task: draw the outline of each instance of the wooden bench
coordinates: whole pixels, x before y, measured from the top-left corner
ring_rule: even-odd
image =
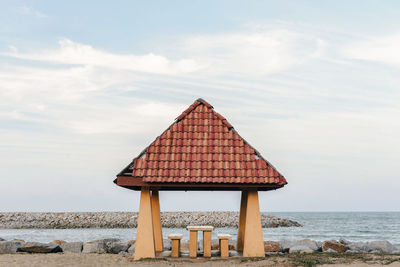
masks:
[[[219,240],[219,247],[220,253],[222,258],[228,258],[229,256],[229,239],[233,238],[232,237],[231,235],[227,234],[218,234],[217,236]]]
[[[214,229],[214,227],[212,226],[187,226],[187,229],[190,233],[189,254],[190,257],[193,258],[197,257],[197,243],[198,231],[203,231],[203,256],[206,257],[211,257],[211,233]]]
[[[178,258],[180,255],[180,242],[182,238],[183,235],[181,234],[171,234],[167,237],[171,240],[171,257],[176,258]]]

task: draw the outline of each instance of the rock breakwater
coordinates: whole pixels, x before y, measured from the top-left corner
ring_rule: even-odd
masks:
[[[20,240],[0,241],[0,254],[14,254],[19,252],[38,253],[55,253],[59,252],[74,253],[92,253],[101,254],[105,253],[116,254],[121,254],[129,256],[134,256],[136,240],[124,240],[112,238],[82,242],[68,242],[60,240],[55,240],[49,243],[27,242]],[[281,240],[280,242],[272,241],[264,241],[264,250],[266,255],[282,254],[287,253],[315,253],[319,252],[332,253],[353,253],[390,254],[400,254],[400,248],[393,245],[388,241],[382,240],[367,242],[352,242],[342,239],[338,241],[332,240],[321,242],[307,239],[301,240]],[[171,241],[164,238],[164,251],[158,257],[170,257],[171,251]],[[236,250],[236,240],[230,240],[229,243],[230,256],[241,256]],[[219,241],[214,238],[211,242],[211,246],[214,256],[218,256]],[[189,243],[184,241],[181,245],[181,256],[188,257]],[[198,252],[203,250],[202,243],[199,239],[198,244]]]
[[[0,212],[0,228],[5,229],[27,229],[31,228],[52,229],[83,228],[133,228],[137,227],[138,212],[64,212],[60,213],[48,212]],[[172,228],[181,228],[190,225],[212,225],[215,227],[238,227],[239,212],[161,212],[161,220],[163,227]],[[298,222],[265,214],[261,214],[261,219],[263,228],[289,227],[298,227],[302,226]]]

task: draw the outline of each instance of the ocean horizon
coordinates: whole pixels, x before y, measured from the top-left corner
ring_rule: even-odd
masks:
[[[346,240],[355,242],[360,241],[386,240],[397,246],[400,246],[400,212],[396,211],[388,212],[328,212],[263,212],[271,215],[296,221],[303,225],[303,227],[293,227],[263,228],[263,236],[264,240],[278,241],[283,240],[296,240],[308,238],[318,241],[346,239]],[[15,239],[22,239],[26,241],[50,242],[57,239],[69,242],[76,241],[86,241],[107,238],[117,238],[125,240],[136,239],[136,228],[80,228],[78,229],[0,229],[0,236],[6,240]],[[171,233],[183,233],[183,240],[189,240],[188,232],[183,228],[163,228],[163,234],[165,239]],[[231,234],[235,240],[237,233],[237,228],[231,227],[217,228],[213,231],[213,239],[217,233],[226,233]]]

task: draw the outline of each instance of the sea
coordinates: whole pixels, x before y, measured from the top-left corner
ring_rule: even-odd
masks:
[[[318,241],[345,239],[349,241],[361,241],[386,240],[397,246],[400,246],[400,212],[268,212],[268,214],[279,217],[293,220],[301,223],[304,227],[295,227],[263,228],[263,236],[264,240],[278,241],[281,240],[296,240],[308,238]],[[26,241],[47,242],[55,240],[64,240],[68,242],[77,241],[87,241],[106,238],[117,238],[125,240],[135,239],[136,235],[136,228],[83,228],[81,229],[0,229],[0,236],[6,240],[17,239],[22,239]],[[187,230],[183,228],[163,228],[163,234],[165,239],[170,233],[182,233],[184,241],[189,239]],[[235,240],[237,233],[237,228],[216,228],[212,234],[222,233],[231,234]]]

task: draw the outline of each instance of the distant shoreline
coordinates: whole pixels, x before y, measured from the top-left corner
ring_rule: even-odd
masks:
[[[36,228],[45,229],[60,229],[83,228],[133,228],[137,227],[137,222],[138,212],[0,212],[0,229],[32,229]],[[225,212],[215,211],[213,212],[161,212],[161,221],[163,227],[172,228],[181,228],[190,225],[212,225],[215,227],[237,227],[239,212]],[[301,227],[302,225],[298,222],[265,214],[261,214],[262,228],[291,227]]]

